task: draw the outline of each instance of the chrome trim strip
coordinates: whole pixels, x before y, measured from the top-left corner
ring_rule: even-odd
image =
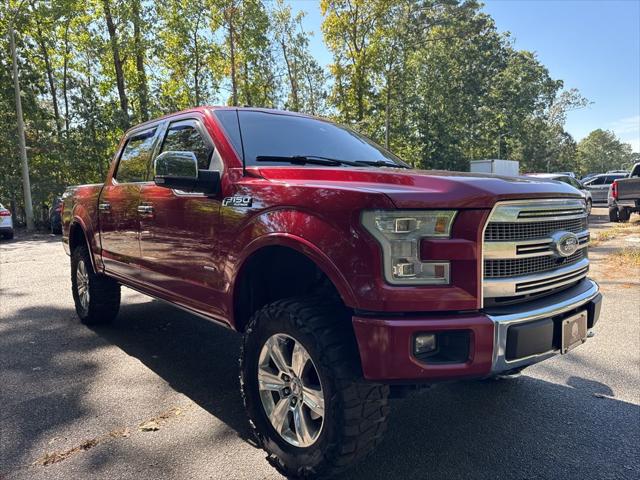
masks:
[[[538,200],[514,201],[499,202],[495,205],[488,220],[493,223],[526,223],[576,218],[580,218],[584,216],[586,212],[586,207],[582,199],[542,199]],[[546,212],[555,210],[556,216],[531,216],[537,211]],[[581,214],[575,214],[561,215],[568,207],[573,211],[580,209]],[[526,217],[520,217],[520,212],[525,212]]]
[[[517,292],[517,286],[522,283],[543,281],[551,279],[555,277],[563,277],[574,274],[578,271],[589,266],[589,261],[587,257],[577,262],[566,267],[556,269],[541,273],[531,275],[512,277],[507,277],[496,279],[484,279],[483,290],[483,296],[487,298],[506,297],[514,296],[531,293],[542,290],[553,288],[555,284],[548,285],[538,290],[528,290],[525,292]],[[560,286],[564,278],[559,278],[557,286]]]
[[[554,239],[548,238],[513,241],[492,241],[484,242],[484,259],[504,259],[527,258],[532,257],[553,255],[554,251],[550,248]],[[578,249],[584,248],[588,246],[590,233],[586,230],[576,234],[580,242]],[[547,246],[547,250],[538,252],[528,253],[518,253],[519,247],[532,248],[535,246],[541,249]],[[581,241],[586,238],[586,242]]]
[[[547,352],[513,360],[506,360],[506,347],[508,328],[513,325],[524,323],[544,318],[552,317],[585,305],[596,297],[599,291],[599,284],[589,279],[583,280],[589,283],[589,288],[576,295],[573,289],[548,297],[548,303],[533,309],[504,315],[487,315],[494,324],[494,347],[491,373],[494,374],[533,364],[546,359],[559,353],[559,350],[551,350]],[[534,304],[539,305],[541,301],[533,301]]]

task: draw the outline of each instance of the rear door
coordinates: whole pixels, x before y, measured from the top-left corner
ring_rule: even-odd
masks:
[[[221,288],[222,276],[213,257],[217,247],[220,223],[219,215],[220,201],[218,197],[209,197],[201,193],[189,193],[158,186],[151,182],[142,187],[140,199],[141,213],[140,219],[141,279],[145,284],[159,291],[165,297],[209,313],[218,313],[219,308],[215,299]],[[192,151],[198,160],[200,170],[222,170],[222,162],[200,117],[183,118],[170,122],[158,148],[158,154],[168,151]]]
[[[135,278],[140,256],[139,235],[139,216],[138,211],[141,187],[149,181],[149,164],[158,132],[157,126],[132,132],[122,149],[112,178],[108,180],[103,189],[98,203],[102,253],[103,262],[107,271],[123,277]]]
[[[586,189],[591,192],[592,198],[593,203],[601,203],[606,202],[607,198],[607,194],[609,185],[605,184],[606,179],[606,175],[601,175],[589,180],[584,184]]]

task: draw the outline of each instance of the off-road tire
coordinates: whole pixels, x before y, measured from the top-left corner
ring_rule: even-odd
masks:
[[[71,274],[72,292],[75,304],[76,312],[81,322],[88,325],[93,325],[106,324],[112,322],[117,315],[120,304],[120,285],[114,280],[101,274],[96,274],[92,267],[90,255],[87,246],[83,245],[75,248],[72,253],[71,258]],[[81,261],[84,263],[88,277],[89,302],[86,307],[81,304],[78,288],[78,267]]]
[[[618,210],[618,218],[620,222],[628,222],[630,218],[631,214],[631,213],[629,209],[625,207]]]
[[[352,465],[366,458],[380,442],[386,429],[388,406],[389,386],[363,381],[359,355],[352,328],[350,314],[344,307],[321,297],[298,297],[274,302],[260,309],[252,318],[245,332],[240,359],[242,395],[253,432],[259,444],[268,453],[267,460],[284,475],[294,478],[327,478],[339,474]],[[285,441],[272,426],[264,410],[259,393],[257,377],[259,353],[267,339],[278,333],[289,335],[306,348],[318,372],[324,393],[325,413],[322,429],[315,443],[305,448],[296,447]]]
[[[618,211],[617,207],[612,207],[614,208],[609,208],[609,218],[610,222],[618,223],[619,219]]]

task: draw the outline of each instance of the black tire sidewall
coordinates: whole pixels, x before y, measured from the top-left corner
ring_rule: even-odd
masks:
[[[336,435],[337,414],[334,403],[329,400],[335,397],[336,387],[330,371],[323,365],[320,353],[312,336],[296,327],[291,320],[287,318],[287,313],[282,314],[263,322],[258,321],[253,328],[247,333],[243,347],[242,370],[244,395],[248,412],[257,432],[259,441],[268,452],[272,452],[287,465],[288,470],[307,469],[311,466],[320,464]],[[277,333],[288,335],[303,345],[311,357],[320,377],[325,400],[325,414],[321,433],[315,443],[309,447],[304,448],[296,447],[290,444],[279,435],[272,426],[264,410],[259,393],[257,377],[258,367],[258,359],[261,349],[268,338]]]

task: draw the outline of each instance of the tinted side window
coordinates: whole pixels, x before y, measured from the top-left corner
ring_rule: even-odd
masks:
[[[198,169],[208,169],[213,148],[208,144],[196,128],[194,123],[190,121],[188,122],[177,122],[170,125],[161,148],[161,152],[172,151],[186,151],[193,152],[198,160]]]
[[[139,182],[148,180],[148,165],[152,152],[156,129],[152,129],[135,135],[129,138],[120,159],[115,178],[119,183]]]
[[[602,185],[604,182],[605,177],[598,177],[588,182],[588,186]]]

